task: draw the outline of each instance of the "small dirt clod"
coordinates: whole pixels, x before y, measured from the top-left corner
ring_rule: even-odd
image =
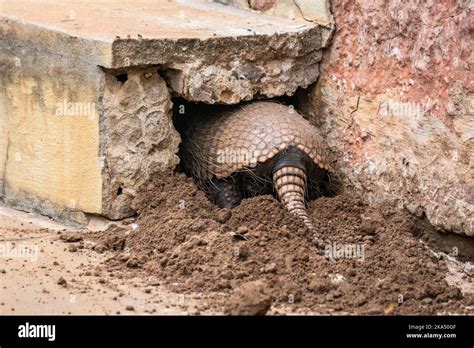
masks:
[[[67,232],[69,233],[64,233],[60,235],[60,239],[67,243],[71,243],[78,242],[82,240],[83,240],[83,236],[79,233],[75,232]]]
[[[57,282],[58,285],[65,287],[67,287],[67,281],[62,277],[60,277]]]
[[[231,315],[265,315],[271,307],[272,301],[272,297],[268,289],[268,284],[261,280],[245,283],[233,291],[229,297],[225,305],[225,313]]]
[[[220,209],[216,216],[216,221],[223,224],[225,223],[231,218],[232,214],[231,210],[229,209],[222,209],[221,211]]]

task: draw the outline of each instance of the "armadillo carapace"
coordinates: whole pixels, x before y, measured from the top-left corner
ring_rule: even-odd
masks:
[[[312,125],[292,108],[275,102],[253,102],[233,110],[217,114],[197,115],[183,128],[181,150],[184,167],[211,196],[220,207],[234,207],[243,198],[260,192],[269,185],[273,186],[280,200],[288,210],[301,218],[309,228],[314,229],[307,213],[305,202],[308,192],[309,183],[321,180],[330,169],[326,147],[323,140]]]

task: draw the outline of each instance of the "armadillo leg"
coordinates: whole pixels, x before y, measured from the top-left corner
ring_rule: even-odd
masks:
[[[318,245],[322,243],[321,239],[317,236],[316,230],[309,217],[305,204],[306,176],[305,171],[297,167],[291,166],[285,166],[274,171],[273,178],[274,184],[279,198],[289,211],[302,219],[305,224],[315,235],[315,241]]]
[[[211,185],[211,195],[214,202],[221,208],[232,208],[239,204],[242,199],[242,193],[240,189],[238,184],[230,178],[226,180],[222,179],[216,179],[212,180]]]

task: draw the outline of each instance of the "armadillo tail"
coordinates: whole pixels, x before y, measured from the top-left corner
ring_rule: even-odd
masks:
[[[297,167],[291,166],[285,166],[280,168],[273,173],[273,181],[279,198],[289,211],[302,219],[305,224],[310,230],[315,231],[315,228],[308,215],[305,204],[306,176],[305,171]]]

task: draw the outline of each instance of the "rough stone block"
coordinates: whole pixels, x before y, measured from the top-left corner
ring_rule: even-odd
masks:
[[[314,123],[318,124],[337,156],[339,171],[346,184],[359,189],[371,203],[390,202],[421,216],[425,215],[429,221],[440,229],[474,236],[474,89],[472,75],[472,7],[469,1],[409,2],[383,0],[372,2],[334,0],[332,6],[338,31],[330,48],[323,60],[322,75],[317,85],[310,90],[308,110]]]

